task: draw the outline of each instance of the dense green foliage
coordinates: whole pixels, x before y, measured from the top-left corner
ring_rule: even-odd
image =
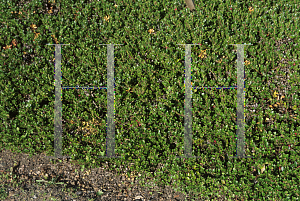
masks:
[[[63,155],[67,155],[89,167],[97,167],[106,161],[110,161],[112,169],[116,169],[122,164],[135,163],[133,171],[139,171],[156,178],[158,183],[172,184],[181,191],[194,192],[200,197],[207,198],[224,194],[230,199],[240,198],[258,200],[268,197],[278,199],[294,199],[299,196],[299,139],[299,36],[299,6],[296,2],[252,1],[241,3],[214,0],[207,2],[195,1],[197,12],[191,13],[185,6],[184,1],[150,1],[140,0],[77,2],[66,0],[58,2],[48,2],[49,15],[39,14],[46,5],[33,1],[20,8],[6,2],[0,4],[1,48],[0,66],[1,130],[1,146],[25,153],[54,155],[54,46],[45,44],[71,44],[62,48],[62,86],[106,86],[107,48],[98,44],[124,44],[114,48],[115,75],[115,93],[116,155],[123,159],[99,159],[98,155],[105,153],[107,98],[105,89],[90,90],[62,89],[63,139]],[[255,158],[235,159],[227,157],[236,153],[236,89],[193,89],[193,155],[202,157],[197,159],[177,159],[184,151],[184,46],[176,44],[199,44],[192,47],[192,86],[236,86],[236,46],[229,44],[251,44],[245,47],[245,122],[245,154]],[[294,40],[277,49],[276,41],[289,37]],[[151,171],[161,163],[165,166],[153,176]],[[285,64],[279,63],[283,58],[296,59]],[[287,80],[288,84],[277,82],[280,76]],[[257,105],[254,110],[250,105]]]

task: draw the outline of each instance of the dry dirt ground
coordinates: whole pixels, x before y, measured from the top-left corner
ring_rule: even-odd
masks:
[[[28,154],[18,153],[12,153],[10,150],[2,149],[0,156],[0,170],[1,180],[0,200],[30,200],[32,199],[39,200],[116,200],[184,200],[189,198],[182,193],[178,193],[168,187],[157,186],[153,181],[148,184],[153,187],[142,187],[139,183],[138,174],[133,174],[129,177],[126,175],[128,168],[121,167],[123,174],[118,176],[116,172],[106,171],[107,164],[100,168],[86,169],[82,170],[79,164],[68,159],[56,160],[54,163],[43,154],[33,155],[31,158]]]

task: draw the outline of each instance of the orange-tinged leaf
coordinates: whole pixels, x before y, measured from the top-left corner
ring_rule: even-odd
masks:
[[[33,24],[29,26],[33,29],[37,29],[37,26],[34,24]]]
[[[35,33],[34,40],[41,34],[39,33]]]
[[[12,44],[15,46],[17,46],[17,42],[16,39],[13,39]]]
[[[50,11],[49,9],[48,14],[52,14],[53,13],[52,8],[54,7],[50,7]]]
[[[6,50],[7,49],[11,49],[12,45],[5,45],[7,46],[2,48]]]

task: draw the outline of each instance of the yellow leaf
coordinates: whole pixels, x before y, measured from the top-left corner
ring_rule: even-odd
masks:
[[[33,29],[37,29],[37,26],[34,24],[33,24],[29,26]]]
[[[151,34],[154,33],[154,29],[150,29],[147,31]]]
[[[109,18],[111,17],[108,16],[103,17],[105,18],[105,20],[109,22]]]
[[[277,96],[278,92],[275,91],[273,95],[274,99],[275,98],[279,97]]]
[[[249,65],[250,63],[250,61],[246,60],[245,63],[245,65]]]

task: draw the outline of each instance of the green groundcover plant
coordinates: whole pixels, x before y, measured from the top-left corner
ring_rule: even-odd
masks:
[[[153,176],[158,183],[174,185],[179,191],[192,192],[203,198],[225,194],[230,199],[293,199],[299,198],[299,110],[299,4],[294,1],[247,1],[243,2],[227,1],[195,1],[197,11],[191,12],[185,6],[184,1],[175,0],[169,1],[128,0],[104,1],[74,1],[66,0],[58,2],[52,0],[46,4],[41,1],[32,1],[19,8],[14,0],[0,3],[1,51],[0,63],[1,133],[1,146],[11,148],[15,151],[32,154],[43,153],[54,156],[54,46],[45,44],[71,44],[62,47],[62,86],[107,86],[107,48],[98,44],[124,44],[115,47],[114,56],[115,98],[115,155],[123,157],[118,159],[100,159],[98,155],[105,155],[107,92],[103,89],[62,89],[63,155],[68,155],[88,167],[98,167],[104,161],[110,161],[112,169],[117,169],[122,164],[135,163],[131,171],[145,172],[142,176]],[[175,158],[184,154],[184,72],[185,48],[181,44],[199,44],[192,47],[192,86],[236,86],[237,57],[235,44],[252,43],[245,47],[245,154],[254,158],[228,158],[236,153],[236,89],[193,89],[193,155],[201,158]],[[277,48],[276,41],[291,37],[292,41]],[[287,86],[271,80],[281,76],[288,80]],[[152,169],[160,164],[164,165],[161,170],[153,175]],[[279,64],[283,58],[295,59],[284,64]],[[39,12],[48,7],[48,16]],[[257,105],[254,110],[248,105]],[[282,69],[289,68],[288,73]]]

